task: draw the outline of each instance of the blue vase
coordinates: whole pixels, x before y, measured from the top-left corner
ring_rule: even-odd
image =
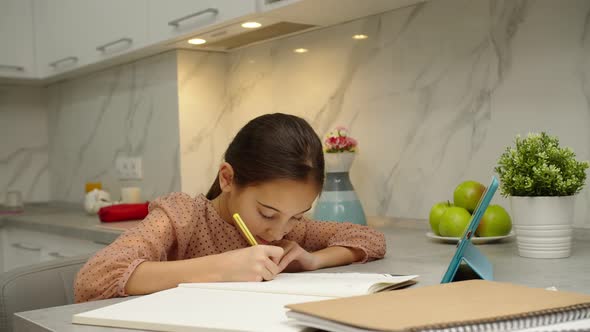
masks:
[[[325,153],[326,178],[323,187],[322,191],[314,209],[313,218],[316,220],[347,222],[363,225],[367,225],[364,211],[360,202],[355,192],[349,176],[349,171],[356,153],[348,152],[341,152],[339,153]]]

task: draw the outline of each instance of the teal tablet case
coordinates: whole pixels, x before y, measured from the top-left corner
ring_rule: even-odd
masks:
[[[471,239],[475,232],[483,215],[496,191],[498,186],[498,179],[494,176],[479,202],[473,214],[470,222],[463,234],[458,244],[454,255],[440,283],[447,283],[455,281],[470,279],[478,279],[493,280],[493,267],[489,260],[476,247],[471,241]]]

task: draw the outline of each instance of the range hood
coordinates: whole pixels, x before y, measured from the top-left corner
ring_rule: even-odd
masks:
[[[192,36],[186,40],[175,42],[174,47],[179,48],[219,51],[230,51],[250,44],[295,34],[309,30],[338,24],[368,16],[421,3],[427,0],[260,0],[257,13],[241,20]],[[240,25],[245,21],[255,21],[261,24],[261,28],[251,29],[245,29]],[[186,41],[193,38],[205,39],[207,43],[200,45],[190,45]]]

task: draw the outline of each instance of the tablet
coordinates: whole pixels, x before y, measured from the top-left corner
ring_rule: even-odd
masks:
[[[476,230],[483,215],[490,203],[498,187],[498,179],[493,175],[491,182],[484,192],[478,203],[469,223],[462,235],[457,245],[456,250],[445,273],[440,283],[446,283],[456,281],[457,271],[461,268],[467,267],[469,271],[474,272],[474,277],[491,280],[493,275],[491,263],[487,259],[471,242],[471,238],[473,237]]]

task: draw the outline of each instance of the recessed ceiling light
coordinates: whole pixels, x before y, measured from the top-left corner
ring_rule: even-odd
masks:
[[[250,29],[257,28],[261,27],[261,24],[257,22],[246,22],[241,25],[244,28],[248,28]]]
[[[360,40],[367,39],[368,37],[367,35],[361,34],[354,34],[352,38],[356,40]]]
[[[302,48],[301,48],[294,49],[294,52],[297,53],[307,53],[308,51],[308,49]]]
[[[199,38],[196,38],[188,40],[189,45],[190,44],[197,45],[205,44],[206,42],[206,40]]]

